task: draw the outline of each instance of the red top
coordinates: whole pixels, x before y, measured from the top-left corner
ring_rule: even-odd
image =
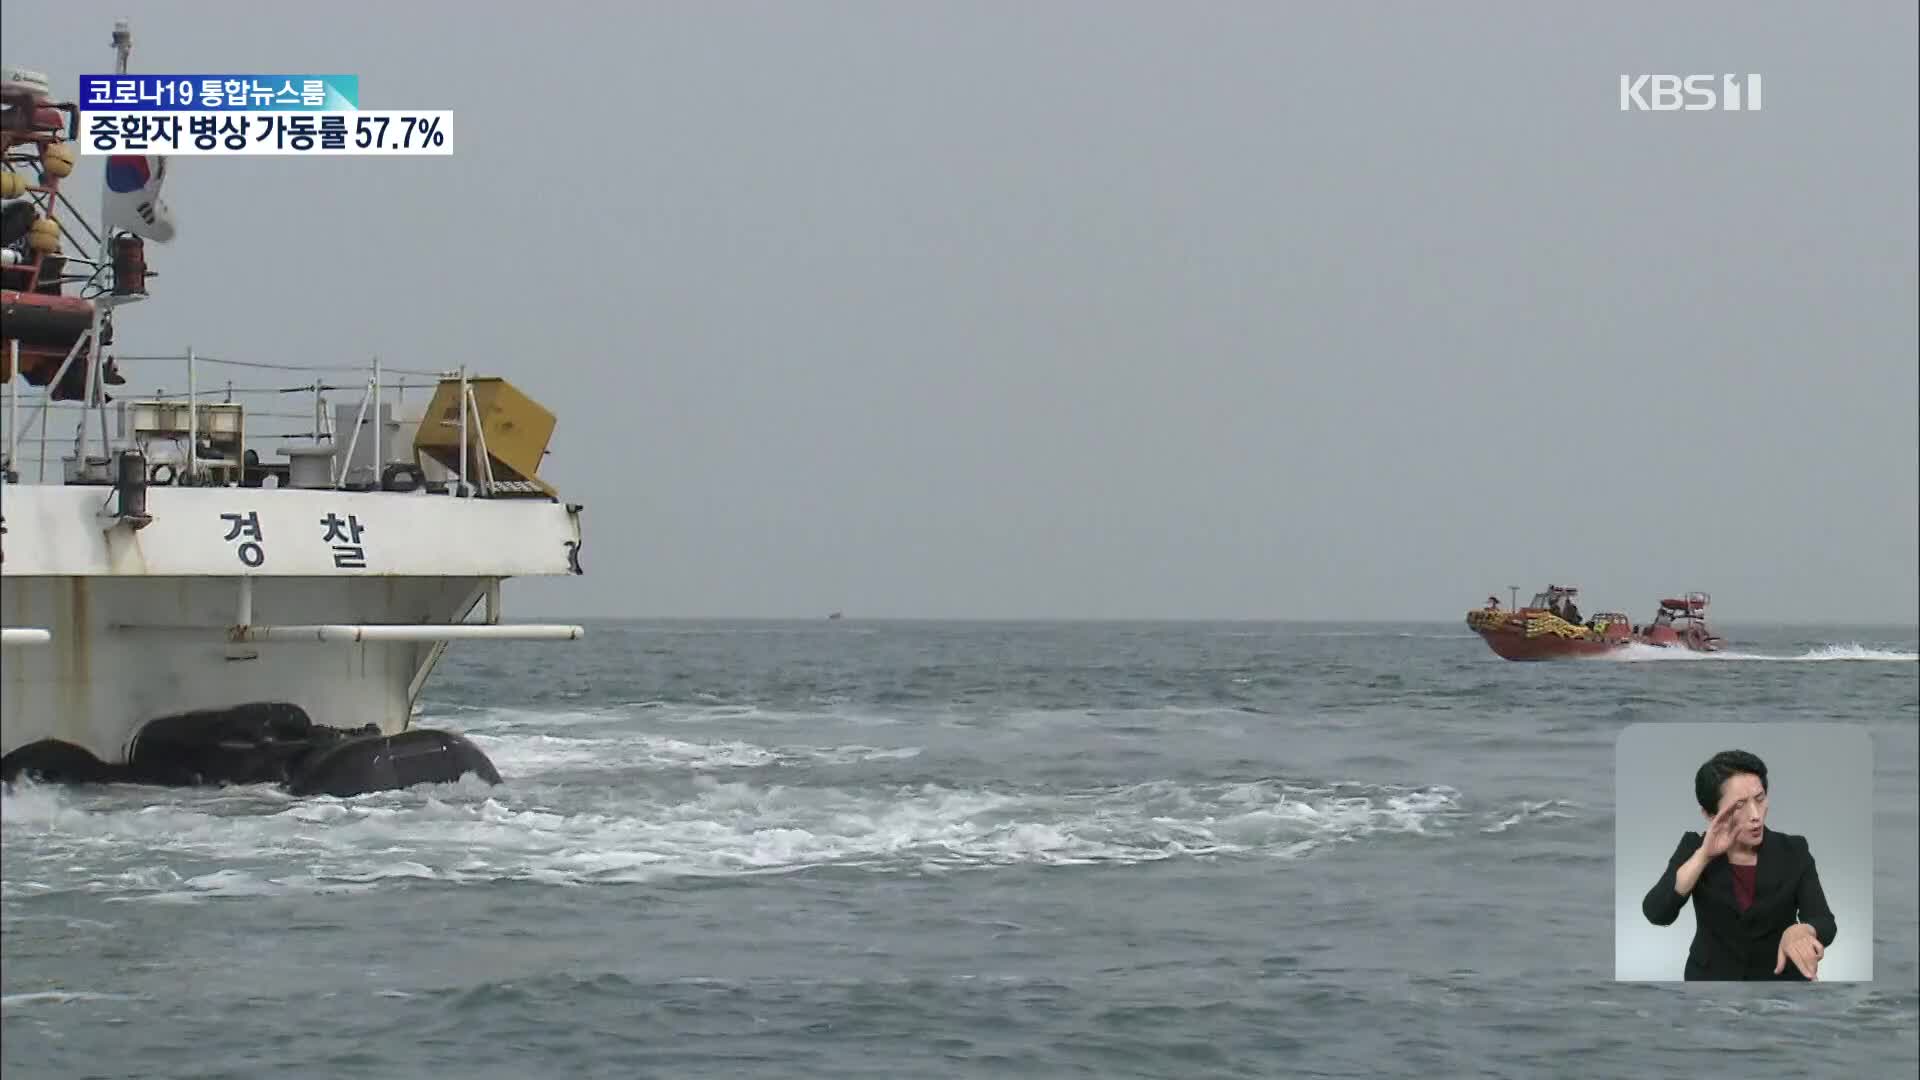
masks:
[[[1756,881],[1757,863],[1745,865],[1729,863],[1729,868],[1732,874],[1733,893],[1737,908],[1743,912],[1750,908],[1754,900]]]

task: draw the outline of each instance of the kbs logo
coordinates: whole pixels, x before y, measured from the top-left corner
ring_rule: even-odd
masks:
[[[1739,75],[1646,75],[1632,76],[1622,74],[1620,78],[1619,101],[1620,111],[1760,111],[1762,107],[1762,79],[1759,74]]]

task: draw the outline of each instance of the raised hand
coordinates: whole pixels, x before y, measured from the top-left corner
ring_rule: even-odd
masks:
[[[1735,813],[1738,803],[1723,809],[1713,818],[1708,827],[1700,851],[1706,859],[1716,858],[1725,853],[1732,845],[1736,835]]]

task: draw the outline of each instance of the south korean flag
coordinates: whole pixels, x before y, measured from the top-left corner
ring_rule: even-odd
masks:
[[[166,158],[155,155],[111,155],[106,158],[102,211],[103,223],[108,230],[118,229],[163,243],[171,241],[176,227],[170,209],[159,195],[166,173]]]

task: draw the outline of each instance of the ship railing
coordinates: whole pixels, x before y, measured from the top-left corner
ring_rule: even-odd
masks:
[[[387,367],[377,356],[366,365],[276,363],[205,356],[190,347],[180,354],[138,355],[100,355],[88,333],[77,340],[46,387],[30,387],[19,372],[17,342],[12,344],[15,376],[6,385],[4,461],[0,461],[0,482],[18,483],[23,460],[36,461],[38,482],[46,483],[47,466],[57,458],[48,450],[65,442],[49,438],[49,415],[56,409],[81,413],[71,447],[74,460],[83,473],[88,467],[94,425],[104,454],[93,460],[105,469],[115,444],[108,425],[109,406],[139,401],[183,401],[187,419],[184,470],[191,483],[205,482],[210,463],[200,460],[201,416],[207,404],[232,404],[237,396],[313,394],[312,430],[261,434],[246,429],[251,419],[307,419],[305,413],[242,408],[240,438],[246,441],[336,443],[339,435],[328,407],[328,394],[360,390],[354,422],[343,449],[329,458],[328,484],[338,490],[349,483],[363,431],[372,412],[372,460],[376,487],[388,462],[387,427],[409,389],[431,389],[448,380],[460,381],[459,467],[448,471],[456,496],[483,498],[515,486],[494,476],[478,402],[466,366],[446,371]],[[150,392],[118,395],[114,403],[107,402],[98,371],[108,362],[184,363],[187,387],[184,395],[158,387]],[[202,386],[201,369],[209,364],[220,368],[295,373],[316,376],[302,385],[245,386],[231,380],[210,389]],[[76,361],[89,365],[88,401],[55,401],[52,392]],[[364,382],[329,381],[320,376],[336,372],[367,372]],[[22,400],[37,396],[23,424]],[[123,416],[120,442],[128,442]]]
[[[196,483],[203,479],[198,459],[199,367],[204,364],[279,371],[317,373],[366,370],[366,365],[318,365],[235,360],[199,356],[190,346],[183,355],[153,357],[121,355],[99,344],[118,307],[148,298],[142,281],[121,289],[108,251],[112,230],[96,229],[66,193],[59,177],[51,174],[27,186],[26,193],[41,214],[55,222],[69,246],[62,245],[62,286],[78,285],[78,295],[94,303],[93,325],[78,338],[43,391],[38,414],[27,422],[41,427],[40,482],[46,482],[46,417],[53,404],[53,392],[75,362],[86,365],[84,410],[96,413],[103,469],[109,469],[114,446],[108,430],[104,370],[115,361],[185,361],[188,386],[187,474]],[[383,367],[377,356],[372,362],[360,416],[363,421],[368,403],[374,403],[374,466],[376,486],[384,466],[385,374],[413,375],[441,382],[456,378],[460,381],[459,466],[451,472],[459,497],[486,496],[523,485],[496,481],[486,449],[480,414],[465,364],[454,370],[418,371]],[[16,341],[6,391],[4,459],[0,459],[0,483],[16,483],[25,428],[19,423],[19,401],[27,385],[21,372]],[[331,486],[344,486],[362,425],[357,421],[344,462],[337,455],[329,465]],[[332,439],[322,395],[328,390],[317,378],[311,387],[316,396],[314,442]],[[75,436],[74,459],[83,472],[90,466],[88,416],[83,414]],[[5,148],[36,139],[6,131]],[[477,475],[469,475],[470,442],[479,450]],[[8,168],[30,164],[9,153]],[[82,275],[64,273],[68,266],[84,268]],[[38,260],[27,271],[37,276]],[[236,392],[229,382],[227,400]]]
[[[74,459],[83,472],[97,462],[109,470],[114,445],[108,429],[104,372],[117,361],[185,361],[188,386],[187,474],[193,483],[204,480],[198,459],[199,377],[201,364],[290,372],[318,373],[367,370],[368,366],[276,363],[199,356],[190,346],[182,356],[125,356],[101,345],[118,307],[147,298],[143,280],[121,283],[108,250],[113,231],[96,229],[64,191],[59,176],[48,175],[25,189],[40,215],[54,221],[67,242],[62,249],[62,287],[79,286],[76,294],[95,305],[91,326],[79,335],[43,391],[38,413],[22,426],[19,415],[20,399],[27,391],[15,341],[6,393],[4,459],[0,459],[0,483],[16,483],[25,431],[37,422],[41,429],[40,480],[45,483],[47,415],[54,403],[52,394],[76,362],[85,365],[84,410],[98,413],[99,458],[89,455],[93,416],[83,415],[75,434]],[[459,381],[459,464],[451,472],[456,496],[471,497],[514,492],[525,484],[495,479],[475,394],[465,364],[454,370],[414,371],[384,367],[378,357],[372,359],[359,415],[343,461],[337,455],[329,462],[329,481],[336,489],[347,482],[369,404],[374,414],[373,459],[376,485],[385,461],[386,375],[405,376]],[[316,378],[311,388],[315,395],[314,442],[332,439],[323,394],[343,387],[326,387]],[[37,280],[39,260],[29,266],[8,268],[10,272],[24,269]],[[83,274],[66,274],[66,267],[82,268]],[[9,170],[22,163],[8,155]],[[7,132],[9,150],[17,133]],[[229,382],[227,400],[236,392]]]

